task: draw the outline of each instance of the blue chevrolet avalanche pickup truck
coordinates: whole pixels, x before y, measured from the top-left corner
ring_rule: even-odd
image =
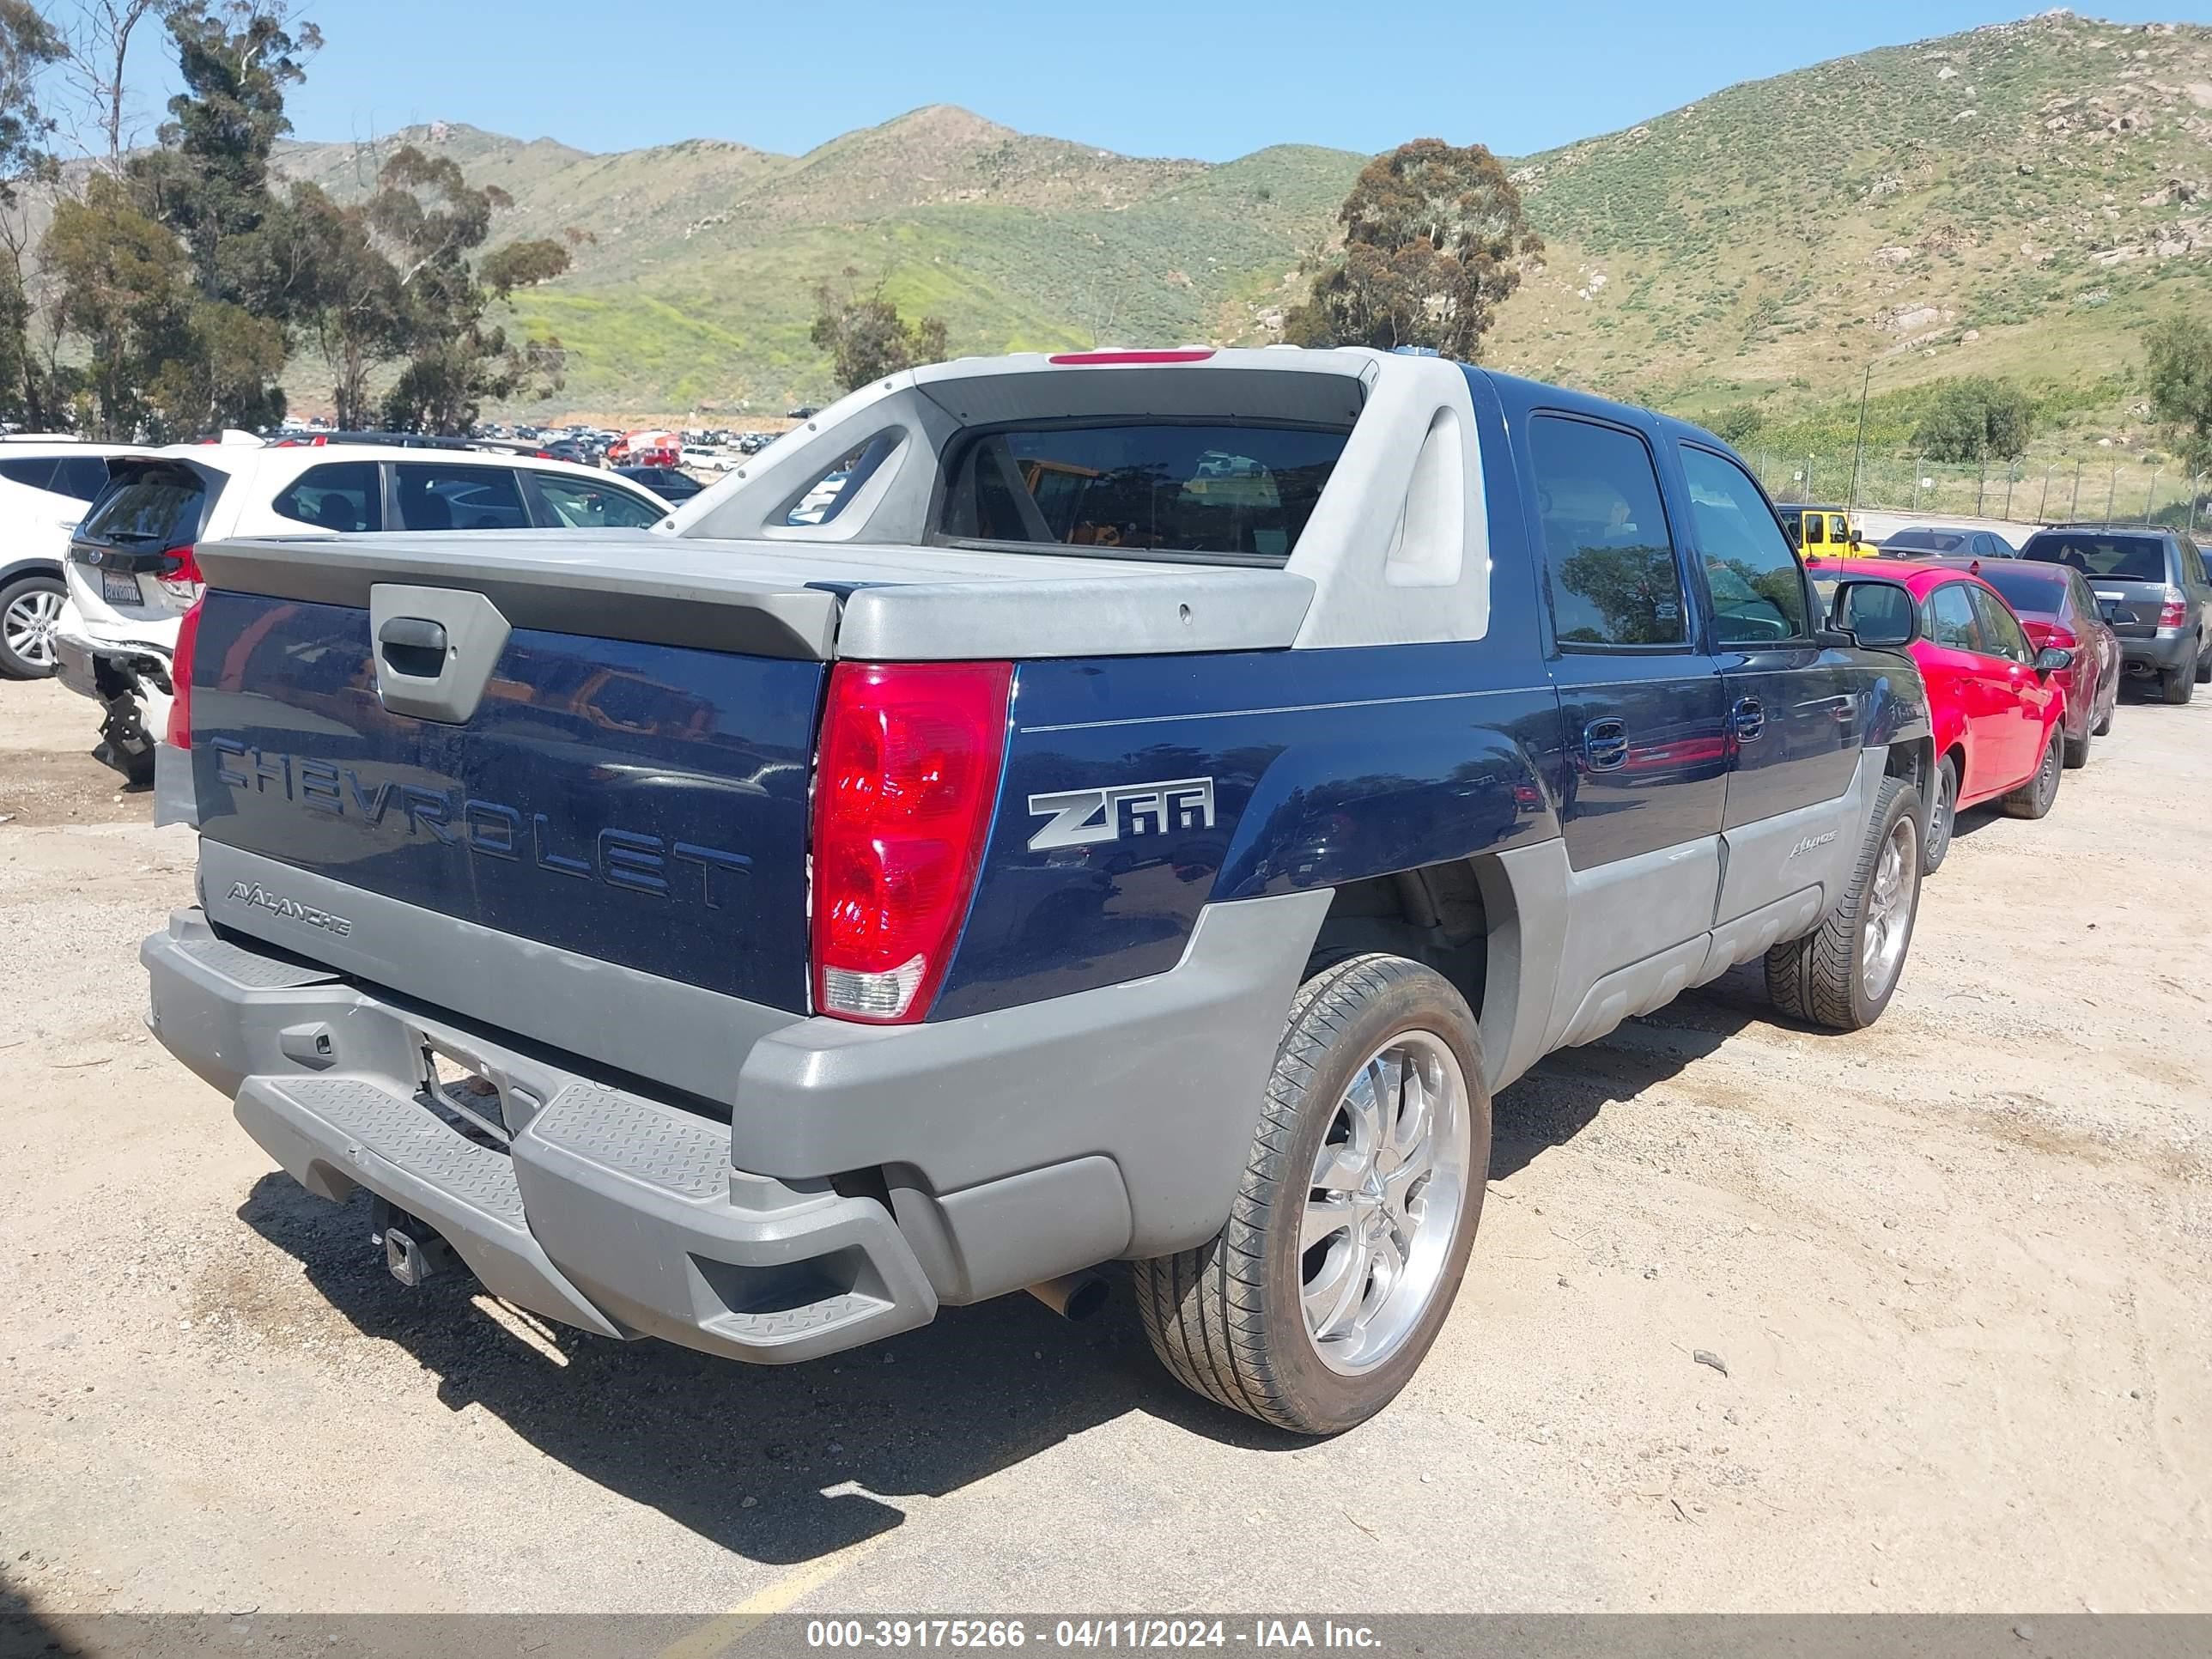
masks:
[[[1187,1385],[1292,1431],[1338,1431],[1387,1404],[1430,1348],[1465,1273],[1485,1194],[1493,1096],[1541,1058],[1753,961],[1788,1017],[1844,1030],[1877,1019],[1895,988],[1914,925],[1929,742],[1923,689],[1875,593],[1831,629],[1771,502],[1723,442],[1649,412],[1425,356],[1281,349],[970,359],[896,374],[820,413],[653,531],[235,541],[198,550],[209,588],[185,629],[161,799],[199,829],[198,901],[144,945],[155,1031],[291,1175],[331,1200],[367,1189],[393,1270],[410,1280],[456,1255],[493,1294],[584,1330],[776,1363],[833,1353],[975,1302],[1126,1260],[1153,1346]]]

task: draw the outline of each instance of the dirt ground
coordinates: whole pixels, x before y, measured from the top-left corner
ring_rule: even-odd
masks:
[[[1972,813],[1924,903],[1899,995],[1875,1031],[1839,1038],[1775,1025],[1743,973],[1542,1068],[1498,1099],[1493,1187],[1469,1279],[1438,1349],[1392,1410],[1333,1443],[1297,1443],[1182,1395],[1152,1363],[1125,1294],[1092,1324],[1066,1326],[1026,1297],[961,1311],[877,1348],[781,1371],[539,1328],[451,1280],[408,1292],[371,1251],[366,1212],[307,1197],[143,1031],[137,942],[191,893],[193,844],[84,760],[86,708],[53,684],[0,684],[0,1255],[11,1281],[0,1348],[0,1587],[40,1610],[2166,1610],[2212,1608],[2212,698],[2180,709],[2130,702],[2042,823]]]

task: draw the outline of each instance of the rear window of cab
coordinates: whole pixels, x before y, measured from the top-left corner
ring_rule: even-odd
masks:
[[[1221,561],[1280,565],[1293,550],[1349,438],[1349,430],[1291,425],[1118,422],[999,428],[976,434],[950,458],[939,533],[942,540],[1117,556],[1198,555]]]

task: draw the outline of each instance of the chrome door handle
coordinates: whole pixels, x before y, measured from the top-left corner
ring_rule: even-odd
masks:
[[[1607,717],[1589,722],[1583,729],[1583,742],[1587,763],[1593,771],[1615,769],[1624,765],[1629,750],[1626,721],[1618,718]]]
[[[1763,704],[1756,696],[1743,696],[1735,702],[1730,709],[1730,724],[1739,743],[1756,740],[1763,730],[1764,718]]]

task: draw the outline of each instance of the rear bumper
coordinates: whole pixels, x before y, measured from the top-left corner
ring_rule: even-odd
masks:
[[[720,1118],[585,1073],[530,1040],[426,1009],[228,930],[218,937],[200,909],[181,910],[141,948],[150,981],[149,1026],[168,1050],[234,1102],[240,1125],[309,1190],[337,1200],[362,1187],[434,1228],[493,1291],[550,1317],[609,1335],[650,1334],[737,1358],[781,1363],[828,1353],[927,1322],[940,1303],[970,1303],[1117,1257],[1157,1255],[1210,1238],[1229,1213],[1297,975],[1329,901],[1324,891],[1208,906],[1179,966],[1154,978],[969,1018],[894,1030],[802,1018],[754,1038]],[[367,927],[290,877],[234,884],[203,856],[211,907],[299,934],[306,950],[321,929]],[[456,1058],[495,1085],[509,1146],[482,1144],[433,1109],[425,1092],[427,1048]],[[624,1005],[651,989],[602,976],[602,994]]]
[[[694,1114],[550,1068],[378,1000],[325,972],[240,948],[210,933],[197,912],[185,911],[141,948],[151,983],[150,1029],[194,1071],[234,1097],[237,1121],[286,1170],[317,1195],[342,1200],[362,1187],[434,1228],[491,1292],[546,1316],[609,1337],[653,1335],[724,1356],[769,1364],[803,1360],[901,1331],[932,1319],[939,1300],[883,1201],[815,1182],[781,1182],[732,1169],[727,1129]],[[507,1151],[429,1108],[422,1089],[428,1047],[462,1058],[497,1083],[512,1141]]]
[[[2177,670],[2194,664],[2199,646],[2196,635],[2177,631],[2172,635],[2151,638],[2121,638],[2120,642],[2124,672],[2137,674]]]

